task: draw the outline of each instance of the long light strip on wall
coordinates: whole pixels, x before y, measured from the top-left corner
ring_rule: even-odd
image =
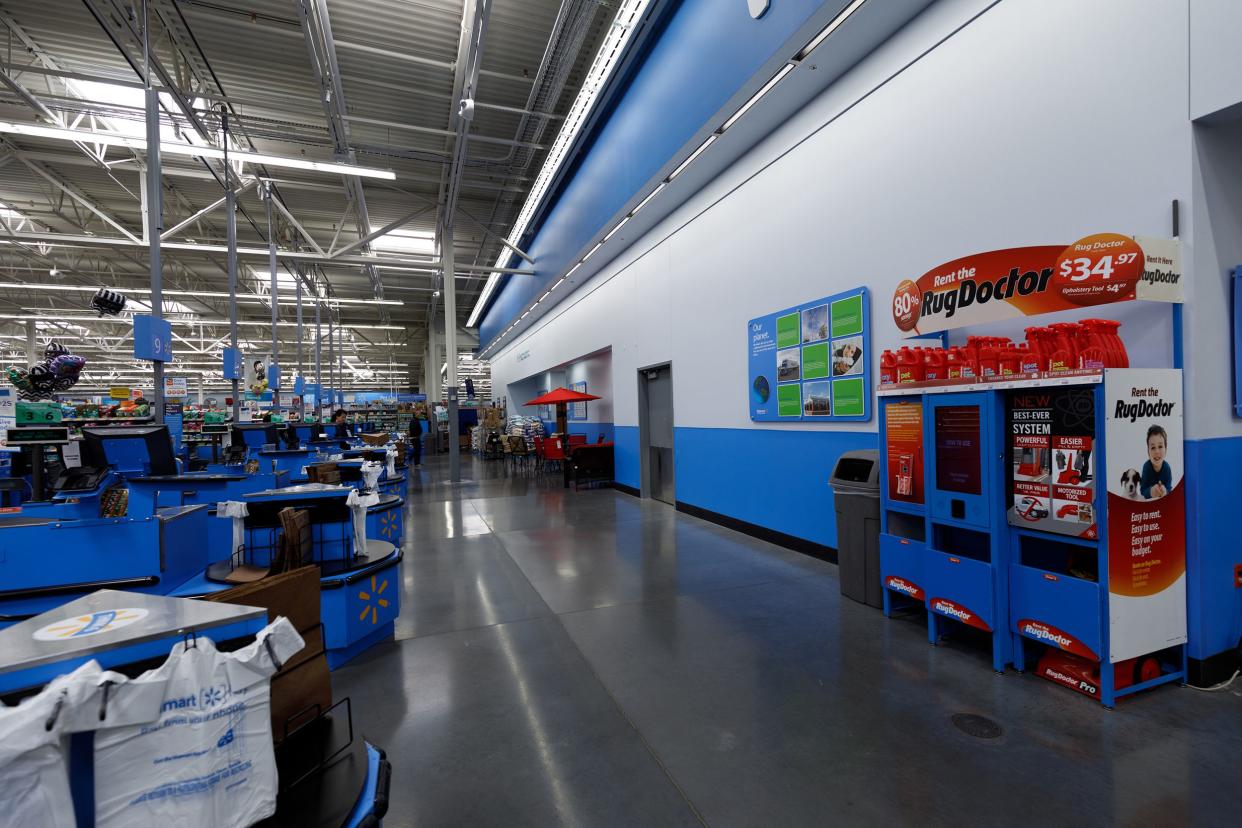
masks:
[[[753,95],[736,110],[726,121],[683,161],[632,210],[615,225],[569,272],[576,270],[621,228],[630,219],[654,199],[669,183],[683,172],[726,131],[731,127],[773,89],[815,49],[821,44],[868,0],[853,0],[797,53],[792,62],[786,63]],[[515,322],[490,345],[482,351],[480,355],[488,355],[515,326]],[[490,293],[486,288],[472,314],[472,321],[477,316]],[[498,275],[493,275],[492,280],[498,280]]]
[[[682,173],[687,168],[705,151],[717,140],[718,136],[713,133],[668,175],[665,181],[670,182]]]
[[[833,19],[833,20],[799,51],[794,60],[802,61],[838,28],[856,11],[868,0],[854,0]]]
[[[635,215],[649,203],[666,187],[666,183],[661,180],[661,183],[636,206],[629,214],[631,217]]]
[[[541,204],[553,179],[560,169],[570,149],[594,107],[596,100],[617,66],[651,0],[623,0],[582,84],[578,95],[566,115],[561,129],[551,147],[542,168],[508,237],[510,244],[518,245],[535,211]],[[500,274],[492,273],[474,306],[467,322],[468,327],[474,327],[500,280]],[[506,248],[493,266],[502,267],[511,255]]]
[[[796,68],[796,64],[786,63],[774,76],[749,99],[731,116],[724,123],[718,131],[722,133],[727,130],[784,78],[789,72]]]
[[[73,129],[0,121],[0,133],[14,134],[98,145],[123,146],[133,149],[146,149],[146,139],[94,130]],[[231,149],[227,155],[231,161],[243,162],[353,176],[395,180],[396,174],[390,170],[280,156]],[[224,149],[184,143],[161,141],[160,153],[224,160]]]

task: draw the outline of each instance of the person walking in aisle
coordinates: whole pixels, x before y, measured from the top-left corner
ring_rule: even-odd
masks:
[[[413,455],[413,464],[416,469],[421,469],[422,440],[423,428],[421,420],[422,413],[416,409],[411,419],[409,429],[409,439]]]

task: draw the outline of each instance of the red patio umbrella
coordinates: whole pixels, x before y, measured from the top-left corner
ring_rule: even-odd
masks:
[[[562,435],[567,434],[567,404],[574,402],[581,402],[602,399],[598,396],[561,387],[553,390],[527,402],[525,405],[548,405],[555,404],[557,408],[557,432]]]

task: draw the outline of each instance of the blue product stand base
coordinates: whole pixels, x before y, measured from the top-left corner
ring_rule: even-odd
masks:
[[[376,630],[353,642],[346,646],[327,650],[327,658],[329,669],[334,671],[347,663],[374,645],[392,638],[395,632],[395,621],[390,621],[379,626]]]

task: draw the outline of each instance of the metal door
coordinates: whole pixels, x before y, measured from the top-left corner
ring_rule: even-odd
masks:
[[[666,365],[655,368],[644,369],[640,373],[641,400],[642,404],[640,429],[643,453],[643,494],[671,505],[676,504],[673,424],[674,420],[671,372],[671,366]]]

